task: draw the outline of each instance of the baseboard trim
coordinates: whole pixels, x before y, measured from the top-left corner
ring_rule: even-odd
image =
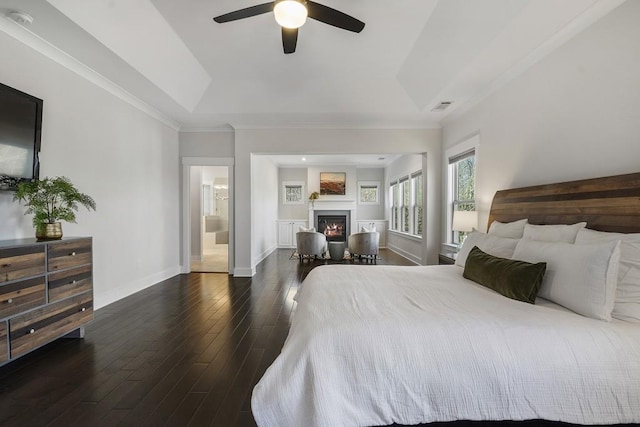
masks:
[[[238,277],[252,277],[254,276],[256,272],[255,267],[247,268],[242,268],[236,267],[233,272],[233,276]]]
[[[134,281],[117,287],[112,287],[108,290],[104,292],[96,292],[95,287],[94,290],[95,295],[94,302],[94,309],[99,309],[142,290],[154,285],[162,281],[177,275],[181,272],[181,266],[174,266],[159,272]]]
[[[272,253],[277,249],[278,249],[278,245],[273,245],[273,246],[265,251],[255,260],[254,265],[256,266],[262,262],[264,260]]]
[[[388,245],[386,249],[390,250],[395,253],[416,264],[417,265],[421,265],[421,259],[420,259],[413,254],[393,245]]]

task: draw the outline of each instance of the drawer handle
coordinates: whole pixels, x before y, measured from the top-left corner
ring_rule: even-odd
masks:
[[[4,264],[2,266],[3,268],[7,268],[11,266],[11,264],[9,263]]]
[[[35,329],[30,329],[28,333],[30,334],[34,334],[35,333]]]
[[[14,299],[10,298],[6,301],[9,305],[10,304],[14,301],[12,300]]]
[[[72,252],[68,255],[71,256],[76,256],[76,252]]]
[[[72,284],[76,284],[77,281],[75,280],[73,280],[69,283]]]
[[[82,309],[81,307],[81,312],[85,312],[86,310],[86,309],[84,306]]]

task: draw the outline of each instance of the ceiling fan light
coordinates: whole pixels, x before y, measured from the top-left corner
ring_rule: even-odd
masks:
[[[274,13],[277,23],[283,27],[293,29],[301,27],[306,21],[308,10],[302,2],[295,0],[281,0],[275,4]]]

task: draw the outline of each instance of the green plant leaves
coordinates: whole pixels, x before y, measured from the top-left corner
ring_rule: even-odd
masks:
[[[64,177],[44,178],[44,179],[20,183],[14,196],[14,201],[18,201],[24,204],[27,208],[24,214],[33,214],[33,225],[37,228],[48,223],[53,223],[61,221],[72,222],[76,222],[76,214],[80,205],[89,210],[96,210],[96,204],[94,199],[89,196],[78,191],[68,178]]]

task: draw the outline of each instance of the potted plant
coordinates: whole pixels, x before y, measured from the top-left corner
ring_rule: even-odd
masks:
[[[14,201],[22,202],[27,208],[25,214],[33,214],[33,223],[37,240],[56,240],[62,238],[62,227],[60,221],[76,222],[76,213],[80,204],[89,210],[96,210],[96,203],[91,197],[78,191],[67,177],[59,177],[51,178],[47,177],[43,179],[20,183],[14,196]]]
[[[319,197],[320,195],[316,190],[309,195],[309,200],[311,201],[312,207],[314,207],[314,203]]]

